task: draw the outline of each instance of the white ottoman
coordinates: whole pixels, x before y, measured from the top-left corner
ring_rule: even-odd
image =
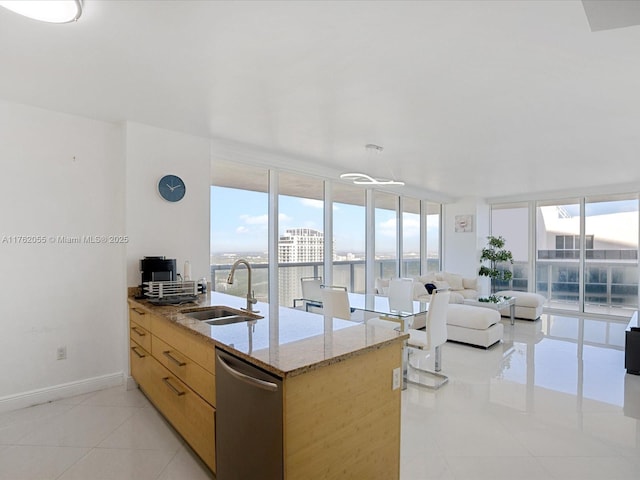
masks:
[[[510,296],[516,298],[515,309],[515,317],[517,318],[531,320],[537,320],[542,313],[543,307],[546,300],[544,296],[534,293],[508,290],[496,292],[496,295],[501,296]],[[511,316],[508,308],[500,311],[501,315],[507,317]]]
[[[447,312],[447,328],[448,340],[472,345],[487,348],[497,343],[502,340],[504,327],[500,321],[500,314],[497,310],[461,304],[449,304]]]

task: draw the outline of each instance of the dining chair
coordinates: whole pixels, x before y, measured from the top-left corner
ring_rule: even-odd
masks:
[[[342,319],[351,320],[351,310],[347,291],[346,287],[336,286],[331,286],[321,285],[321,293],[323,312],[325,316]]]
[[[413,279],[407,278],[393,278],[388,281],[388,289],[387,293],[389,306],[390,315],[386,315],[382,317],[369,318],[364,322],[368,325],[379,326],[400,331],[402,330],[404,321],[401,317],[395,318],[393,313],[413,313]]]
[[[389,281],[388,299],[389,303],[389,307],[391,311],[404,312],[413,313],[413,297],[414,281],[410,278],[394,278]]]
[[[301,281],[302,297],[301,299],[294,299],[294,309],[296,306],[296,301],[302,301],[306,312],[310,308],[322,308],[322,297],[321,293],[322,279],[321,277],[303,277],[299,280]]]
[[[408,383],[416,384],[422,386],[433,389],[438,389],[448,381],[448,377],[441,373],[441,347],[447,340],[447,312],[449,301],[450,291],[435,291],[432,295],[427,314],[425,330],[418,330],[409,328],[409,333],[410,337],[408,341],[409,351],[409,360],[408,364],[409,368],[415,370],[420,373],[426,373],[436,378],[436,382],[432,385],[413,380],[408,376]],[[435,366],[434,370],[430,370],[419,367],[411,362],[411,358],[414,353],[412,349],[416,349],[429,352],[429,355],[433,355]]]

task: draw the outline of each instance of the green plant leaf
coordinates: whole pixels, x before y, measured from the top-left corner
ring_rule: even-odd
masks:
[[[478,272],[478,276],[485,276],[500,281],[509,281],[512,277],[511,270],[498,268],[500,263],[508,263],[513,264],[513,258],[512,253],[504,248],[506,242],[503,237],[487,236],[488,242],[487,246],[482,249],[480,259],[481,266]],[[490,264],[487,267],[486,263]]]

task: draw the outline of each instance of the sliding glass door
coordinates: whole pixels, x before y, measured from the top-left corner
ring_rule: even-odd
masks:
[[[549,299],[548,306],[552,308],[589,313],[628,316],[638,307],[638,195],[621,196],[591,197],[560,202],[539,203],[537,207],[536,240],[537,249],[536,270],[536,291]]]
[[[548,307],[580,312],[581,299],[580,278],[580,242],[581,202],[577,199],[573,201],[544,203],[538,204],[536,213],[537,223],[536,243],[537,249],[536,276],[536,291],[548,298]]]
[[[596,313],[629,315],[630,311],[638,308],[638,201],[635,195],[631,197],[607,197],[587,198],[585,202],[584,269],[584,304],[585,312]]]

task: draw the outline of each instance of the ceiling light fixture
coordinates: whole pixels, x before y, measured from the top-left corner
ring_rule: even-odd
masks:
[[[373,144],[367,144],[366,146],[365,144],[365,149],[370,152],[379,153],[380,153],[385,149],[381,146],[380,146]]]
[[[354,172],[352,173],[344,173],[340,175],[340,179],[345,179],[352,180],[354,184],[361,185],[384,185],[382,186],[393,185],[404,186],[406,182],[380,178],[376,178],[364,173]],[[373,144],[368,144],[364,147],[371,157],[380,155],[383,151],[383,147]]]
[[[405,185],[405,182],[386,179],[377,179],[363,173],[357,173],[345,173],[340,175],[340,178],[352,180],[354,184],[363,185]]]
[[[83,9],[82,0],[50,0],[10,1],[1,0],[0,5],[14,12],[33,19],[51,23],[67,23],[75,21],[81,16]]]

